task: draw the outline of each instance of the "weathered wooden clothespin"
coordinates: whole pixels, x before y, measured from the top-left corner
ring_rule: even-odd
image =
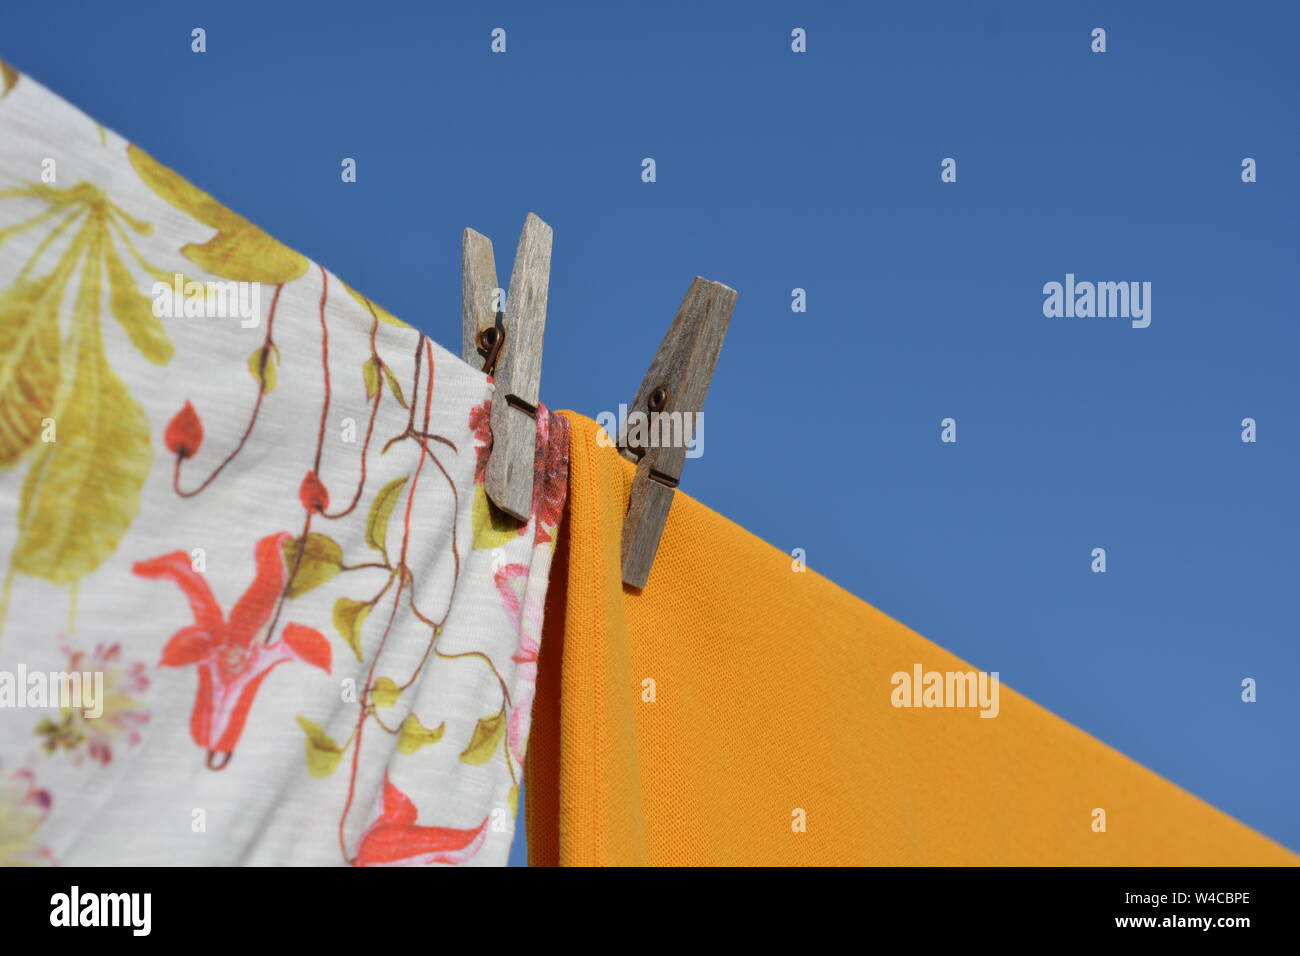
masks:
[[[646,584],[679,479],[737,298],[737,292],[726,285],[695,277],[624,419],[617,442],[622,454],[637,464],[628,512],[622,529],[621,562],[624,583],[639,588]]]
[[[462,245],[462,358],[493,376],[496,390],[490,418],[493,442],[484,484],[488,497],[501,510],[525,522],[531,515],[536,437],[536,415],[547,304],[553,229],[538,217],[529,212],[518,243],[508,291],[498,287],[492,242],[471,228],[464,231]]]

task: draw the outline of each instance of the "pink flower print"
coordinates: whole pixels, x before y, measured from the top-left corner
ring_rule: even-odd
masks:
[[[535,695],[543,609],[535,588],[530,594],[527,585],[529,570],[524,564],[510,564],[495,573],[495,583],[513,628],[519,635],[519,646],[512,658],[516,663],[519,684],[513,706],[510,711],[507,728],[507,744],[516,764],[522,764],[525,747],[530,729],[532,708]]]
[[[40,833],[42,826],[49,814],[53,802],[49,791],[37,786],[32,772],[27,769],[6,773],[0,764],[0,867],[52,865],[56,862],[50,850],[41,844]]]
[[[72,673],[103,673],[103,684],[98,717],[86,717],[84,708],[63,707],[59,721],[44,718],[36,728],[36,734],[44,738],[44,748],[50,753],[62,748],[68,751],[74,764],[80,763],[85,753],[102,765],[110,764],[113,754],[112,745],[117,738],[125,738],[128,745],[137,745],[141,739],[141,729],[149,719],[149,712],[138,699],[150,687],[145,664],[138,661],[125,666],[121,662],[121,645],[100,643],[90,652],[74,649],[66,644],[63,649],[69,660],[68,670]],[[88,744],[84,752],[80,747],[83,743]]]

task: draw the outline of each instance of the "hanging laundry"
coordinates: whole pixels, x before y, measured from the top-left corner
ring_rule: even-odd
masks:
[[[505,864],[511,841],[532,703],[546,582],[567,483],[567,422],[539,407],[531,517],[522,523],[495,512],[482,488],[490,443],[491,380],[50,92],[7,66],[0,73],[0,560],[0,864]]]
[[[529,852],[534,865],[1170,865],[1297,864],[1297,856],[1158,776],[873,608],[678,490],[646,586],[639,591],[622,586],[619,534],[635,470],[588,419],[567,413],[571,426],[569,505],[549,594],[527,779]]]

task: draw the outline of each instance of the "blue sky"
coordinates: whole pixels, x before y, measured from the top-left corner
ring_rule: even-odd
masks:
[[[1297,282],[1298,6],[1291,3],[638,3],[488,3],[469,5],[318,2],[292,12],[270,3],[65,3],[6,3],[0,15],[0,55],[454,350],[459,348],[460,230],[471,225],[494,239],[503,280],[525,212],[537,211],[556,231],[542,400],[592,415],[630,400],[690,279],[698,273],[739,289],[739,302],[708,401],[704,457],[688,462],[682,488],[784,550],[805,548],[810,566],[1110,744],[1281,842],[1300,850],[1300,647],[1295,584],[1300,563]],[[1069,273],[1083,280],[1152,282],[1152,323],[1044,317],[1042,286]],[[1240,702],[1241,678],[1258,679],[1258,703]],[[207,29],[208,53],[190,53],[189,31]],[[341,158],[357,158],[358,182],[340,182]],[[1258,160],[1258,183],[1241,183],[1241,158]],[[942,418],[957,419],[958,442],[939,442]],[[492,28],[507,29],[507,53],[489,52]],[[807,29],[808,53],[790,52],[792,28]],[[958,182],[940,183],[942,158],[957,159]],[[1107,53],[1089,51],[1092,28],[1107,29]],[[1107,573],[1090,572],[1092,548],[1107,549]],[[1239,440],[1244,416],[1258,421],[1257,443]],[[640,181],[642,158],[656,158],[657,183]],[[790,311],[793,288],[807,289],[807,313]]]

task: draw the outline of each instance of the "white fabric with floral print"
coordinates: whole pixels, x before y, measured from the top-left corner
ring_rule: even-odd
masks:
[[[494,511],[483,490],[491,380],[7,65],[0,73],[0,558],[0,864],[327,865],[505,864],[513,834],[549,566],[568,479],[564,419],[539,409],[533,517],[523,525]]]

